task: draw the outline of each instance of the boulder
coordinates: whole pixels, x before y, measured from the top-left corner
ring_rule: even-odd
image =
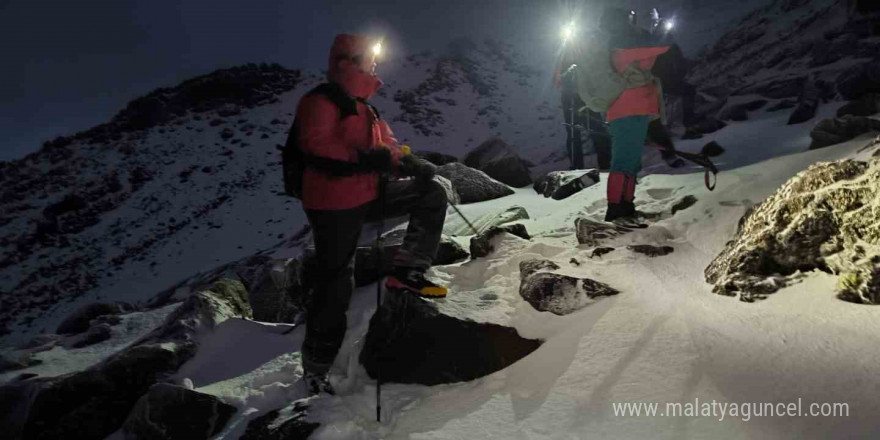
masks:
[[[594,249],[590,255],[590,258],[600,258],[605,255],[615,250],[615,248],[611,247],[598,247]]]
[[[672,253],[675,249],[670,246],[664,246],[642,245],[631,245],[627,247],[630,251],[646,255],[650,257],[664,256]]]
[[[92,320],[102,315],[112,315],[134,311],[134,307],[126,303],[118,302],[111,303],[93,303],[85,305],[79,308],[61,322],[55,333],[62,334],[76,334],[84,332],[88,330]]]
[[[33,352],[29,351],[12,351],[10,352],[0,353],[0,373],[18,370],[43,363],[42,361],[33,358]]]
[[[530,217],[526,209],[520,206],[515,205],[505,209],[494,212],[490,212],[474,219],[470,219],[471,223],[477,231],[477,233],[482,233],[494,226],[498,226],[519,220],[529,219]],[[460,236],[473,235],[474,231],[461,217],[449,220],[444,227],[444,232],[453,236]]]
[[[793,274],[818,269],[841,275],[840,293],[843,298],[866,304],[880,304],[880,289],[876,270],[880,256],[880,197],[876,189],[880,183],[880,159],[872,159],[870,163],[847,160],[814,164],[788,181],[772,195],[742,218],[735,236],[705,270],[706,281],[715,285],[713,292],[733,296],[749,302],[763,298],[788,284]]]
[[[304,280],[303,261],[302,257],[286,260],[274,260],[267,263],[256,280],[248,289],[249,299],[254,319],[258,321],[281,323],[294,323],[300,313],[304,312],[305,308],[306,284]]]
[[[763,99],[755,100],[745,103],[729,106],[723,109],[719,114],[717,118],[723,121],[727,120],[744,121],[748,119],[748,112],[759,110],[769,102]]]
[[[490,200],[514,194],[514,191],[508,186],[493,179],[483,172],[469,167],[460,163],[451,163],[438,167],[437,174],[448,179],[459,196],[462,203],[472,203]]]
[[[300,399],[283,408],[270,411],[250,421],[240,440],[280,440],[307,439],[321,424],[308,420],[310,404],[310,399]]]
[[[848,100],[856,100],[869,93],[880,93],[880,60],[869,61],[869,62],[851,67],[843,72],[836,78],[835,82],[837,90],[842,97]]]
[[[0,426],[6,427],[7,438],[69,438],[72,432],[80,438],[105,438],[120,428],[137,400],[154,384],[169,379],[180,366],[195,354],[199,336],[221,322],[234,317],[251,318],[250,308],[247,304],[247,293],[240,282],[232,280],[220,280],[210,289],[190,296],[168,316],[163,324],[127,347],[99,363],[83,371],[52,378],[36,378],[0,386],[0,401],[11,404],[15,411],[0,411]]]
[[[165,383],[154,384],[137,402],[122,427],[123,436],[128,440],[139,440],[208,439],[219,433],[231,417],[236,412],[236,408],[221,401],[213,396],[193,391],[183,387]]]
[[[813,129],[810,134],[812,141],[809,150],[818,149],[850,140],[862,134],[874,131],[880,131],[880,121],[871,118],[846,115],[840,118],[826,119],[819,122]]]
[[[524,239],[529,240],[530,238],[525,226],[521,224],[514,224],[503,226],[494,226],[482,233],[471,238],[470,245],[471,258],[485,257],[494,252],[495,248],[494,238],[504,233],[508,233]]]
[[[506,142],[499,138],[491,138],[466,155],[463,161],[464,165],[483,171],[491,177],[507,185],[515,187],[523,187],[532,183],[529,170],[522,160]]]
[[[594,246],[598,246],[602,241],[628,233],[630,230],[626,228],[610,223],[596,221],[586,218],[577,218],[575,221],[575,227],[578,243],[582,245]]]
[[[838,118],[846,115],[859,116],[871,116],[880,113],[880,93],[869,93],[856,100],[850,102],[838,109],[837,114]]]
[[[479,322],[450,316],[441,312],[435,303],[421,299],[414,295],[386,295],[383,303],[372,317],[359,359],[369,376],[375,378],[380,368],[383,382],[406,383],[434,385],[474,380],[505,368],[534,351],[541,345],[541,341],[522,338],[515,329],[496,324]]]
[[[112,330],[110,324],[106,323],[100,323],[91,326],[87,332],[78,336],[72,341],[70,342],[69,346],[73,348],[81,348],[99,343],[109,339],[112,337]]]
[[[520,263],[521,280],[520,295],[537,310],[549,312],[558,315],[566,315],[577,311],[593,302],[596,297],[615,295],[618,291],[602,283],[588,279],[580,279],[568,276],[548,272],[546,271],[560,268],[554,262],[543,260],[528,260]]]
[[[600,175],[599,170],[592,169],[590,170],[558,171],[550,172],[535,183],[535,190],[547,197],[557,200],[562,200],[586,188],[599,183],[600,179]]]
[[[445,165],[449,163],[453,163],[458,162],[458,158],[454,156],[432,151],[418,151],[413,153],[439,167]]]

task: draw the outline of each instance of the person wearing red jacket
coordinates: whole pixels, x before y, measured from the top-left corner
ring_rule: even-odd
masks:
[[[332,392],[327,375],[340,347],[347,328],[346,314],[354,285],[353,273],[355,252],[364,222],[409,214],[410,219],[404,242],[393,258],[394,268],[385,283],[389,289],[410,291],[423,297],[443,298],[447,290],[424,277],[437,252],[447,209],[446,193],[441,185],[432,179],[434,175],[434,166],[405,153],[396,140],[390,127],[366,101],[383,85],[375,73],[375,58],[369,38],[342,34],[335,37],[329,56],[328,82],[304,96],[299,103],[291,136],[296,136],[297,144],[307,158],[302,180],[302,203],[313,233],[315,258],[310,278],[313,282],[312,300],[307,315],[307,328],[302,350],[305,380],[310,392]],[[380,176],[389,174],[416,176],[415,179],[391,180],[385,184],[384,200],[379,200]],[[334,91],[335,101],[328,98],[327,89]]]
[[[660,93],[657,86],[649,80],[644,86],[626,89],[611,106],[606,115],[612,137],[612,150],[611,167],[607,185],[607,196],[608,206],[604,220],[627,224],[636,224],[638,221],[634,203],[634,197],[637,175],[641,169],[641,159],[651,118],[660,114]],[[600,30],[608,34],[611,52],[611,62],[617,72],[623,74],[630,65],[634,65],[649,78],[651,69],[656,57],[668,50],[668,46],[657,44],[648,33],[632,25],[629,11],[612,7],[605,9],[600,20]]]

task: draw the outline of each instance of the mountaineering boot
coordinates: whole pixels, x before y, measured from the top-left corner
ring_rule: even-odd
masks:
[[[432,282],[425,277],[424,271],[414,268],[398,267],[389,275],[386,281],[386,288],[394,290],[403,290],[412,292],[417,294],[421,297],[434,299],[445,298],[447,294],[447,289]]]
[[[317,395],[323,393],[331,395],[335,395],[335,391],[329,381],[327,374],[318,374],[305,372],[302,379],[305,384],[308,394],[311,396]]]
[[[643,219],[635,209],[631,202],[622,202],[615,204],[609,204],[606,211],[605,220],[607,222],[614,223],[615,225],[630,229],[635,229],[648,228],[647,224],[643,223]]]

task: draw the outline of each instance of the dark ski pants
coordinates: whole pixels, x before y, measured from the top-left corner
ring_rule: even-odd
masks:
[[[304,371],[315,374],[324,374],[328,372],[342,343],[347,327],[346,313],[354,286],[354,257],[364,222],[378,220],[384,212],[384,217],[397,217],[408,214],[410,218],[403,244],[392,260],[397,267],[409,267],[426,270],[430,267],[438,249],[447,208],[446,192],[438,182],[432,181],[401,180],[388,182],[385,193],[385,205],[383,210],[377,200],[352,209],[340,210],[305,210],[312,229],[315,247],[312,300],[307,315],[307,327],[302,349]]]
[[[598,168],[605,171],[610,167],[611,147],[611,140],[604,125],[603,120],[600,114],[587,110],[583,112],[577,111],[586,105],[574,91],[567,91],[562,93],[562,104],[566,126],[566,150],[569,155],[571,169],[584,169],[583,152],[584,139],[582,139],[581,130],[573,125],[578,125],[591,131],[588,135],[588,139],[592,142],[597,156]],[[588,124],[588,118],[592,119]]]

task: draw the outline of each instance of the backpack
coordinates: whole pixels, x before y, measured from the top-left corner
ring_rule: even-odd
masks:
[[[611,62],[610,37],[606,34],[598,32],[593,35],[589,42],[575,49],[574,57],[577,68],[572,71],[579,95],[589,109],[598,113],[605,113],[625,90],[629,88],[641,87],[653,81],[651,74],[638,68],[635,64],[628,66],[624,72],[618,73]]]
[[[297,141],[299,124],[295,117],[284,146],[278,145],[277,148],[281,151],[282,159],[282,168],[285,195],[302,200],[303,176],[306,167],[312,167],[329,175],[342,177],[351,176],[357,173],[369,171],[355,163],[304,154]],[[350,116],[357,116],[357,102],[361,101],[367,105],[378,119],[378,111],[372,105],[361,99],[350,96],[342,87],[334,83],[323,83],[310,91],[304,96],[322,95],[339,108],[340,112],[340,120]]]

